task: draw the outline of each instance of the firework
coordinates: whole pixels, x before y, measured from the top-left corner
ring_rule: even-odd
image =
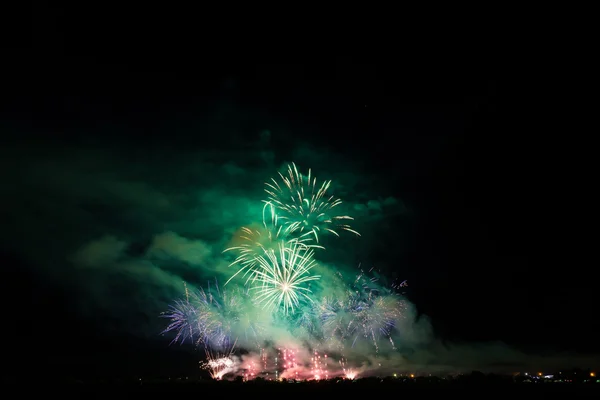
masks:
[[[270,182],[265,183],[265,190],[268,195],[267,203],[271,204],[275,207],[280,220],[287,234],[296,234],[300,238],[313,237],[318,243],[320,231],[327,231],[339,237],[337,230],[344,230],[360,236],[358,232],[354,230],[345,222],[354,219],[350,216],[336,215],[335,208],[342,203],[341,200],[327,194],[332,181],[325,181],[318,187],[316,178],[312,177],[310,168],[306,178],[298,172],[296,166],[293,162],[288,168],[287,176],[279,173],[282,185],[272,178]]]
[[[213,353],[206,349],[206,361],[200,363],[200,368],[208,370],[212,378],[216,380],[221,380],[225,374],[235,372],[237,369],[237,365],[233,358],[233,350],[235,346],[235,342],[226,353]]]
[[[202,364],[202,368],[209,370],[211,375],[213,379],[220,380],[226,374],[234,371],[235,363],[231,358],[227,357],[221,357],[217,358],[212,358],[208,361]]]
[[[293,330],[297,337],[313,337],[319,334],[319,323],[318,318],[319,316],[315,309],[318,304],[312,301],[302,305],[296,310],[295,316],[296,318],[292,321],[294,328]]]
[[[278,349],[274,359],[275,379],[287,377],[293,377],[297,379],[298,371],[292,371],[296,368],[297,364],[296,359],[296,355],[297,351],[292,349],[287,348],[283,347]],[[292,373],[289,373],[290,370]]]
[[[282,348],[284,349],[279,349],[280,353],[280,357],[282,360],[282,364],[284,369],[289,369],[296,368],[297,364],[296,358],[297,350],[286,348]]]
[[[376,351],[379,351],[379,339],[386,338],[395,350],[395,344],[391,337],[397,321],[404,315],[404,303],[397,297],[393,291],[382,288],[376,285],[377,277],[368,278],[362,268],[343,297],[333,298],[325,297],[318,303],[317,310],[321,324],[321,329],[326,340],[341,347],[349,340],[352,348],[360,338],[371,341]]]
[[[395,344],[391,336],[392,331],[396,325],[396,321],[403,315],[403,303],[393,296],[383,296],[379,297],[369,298],[368,301],[361,302],[356,311],[358,321],[361,328],[360,331],[363,337],[371,340],[376,349],[379,350],[378,338],[385,337],[391,344],[393,349],[395,349]]]
[[[354,335],[358,327],[358,321],[355,313],[356,307],[353,296],[348,296],[345,298],[337,298],[337,299],[326,297],[318,304],[318,311],[320,319],[322,332],[326,340],[341,347],[346,339]]]
[[[347,362],[343,357],[339,362],[343,372],[346,379],[353,380],[357,377],[357,373],[354,369],[347,367]]]
[[[326,353],[322,356],[315,350],[311,359],[311,372],[313,376],[313,379],[318,380],[325,379],[329,379],[328,364],[327,366],[328,357]]]
[[[194,291],[190,291],[184,281],[185,299],[176,300],[173,304],[169,306],[169,311],[161,314],[161,317],[170,319],[170,324],[160,333],[164,334],[168,332],[177,332],[171,344],[179,342],[182,344],[188,340],[195,343],[201,342],[204,338],[202,334],[205,331],[202,329],[203,323],[203,310],[201,296],[201,292]]]
[[[170,308],[170,312],[162,315],[172,321],[163,332],[176,331],[176,336],[173,342],[189,340],[197,344],[202,344],[219,349],[228,348],[242,335],[246,341],[259,341],[263,328],[257,315],[258,308],[254,306],[253,300],[246,290],[237,289],[231,290],[220,289],[216,282],[211,288],[210,284],[206,290],[202,288],[190,292],[186,287],[186,294],[185,299],[176,301]]]
[[[163,333],[176,332],[172,343],[190,341],[205,348],[206,361],[200,364],[218,381],[228,374],[237,374],[248,380],[260,376],[266,377],[320,380],[339,375],[351,380],[356,378],[358,371],[348,366],[345,357],[339,360],[340,369],[335,355],[349,354],[358,342],[363,342],[358,348],[379,352],[381,339],[387,339],[395,350],[392,337],[397,331],[397,322],[405,313],[405,304],[395,292],[407,286],[406,281],[387,288],[381,285],[375,270],[364,271],[359,267],[359,274],[347,282],[339,270],[323,270],[323,281],[315,272],[315,249],[324,249],[319,243],[319,236],[326,231],[338,236],[338,231],[344,230],[361,236],[346,223],[351,217],[338,215],[337,211],[341,201],[328,193],[331,180],[318,185],[310,170],[307,176],[300,175],[295,164],[289,164],[286,175],[280,173],[281,181],[273,179],[265,185],[268,196],[262,211],[262,222],[242,228],[226,252],[236,252],[236,257],[230,265],[238,267],[224,285],[237,276],[243,278],[240,287],[220,288],[217,283],[190,292],[185,285],[185,298],[175,301],[162,316],[171,320]],[[239,338],[246,344],[243,350],[260,349],[260,356],[252,352],[241,362],[232,354]],[[285,346],[299,347],[300,343],[310,352],[303,358],[297,350]],[[334,361],[320,350],[333,351]],[[266,330],[265,322],[272,329]]]
[[[174,338],[171,342],[171,344],[179,342],[183,343],[188,340],[194,342],[197,340],[198,328],[198,321],[197,308],[194,304],[190,303],[189,299],[184,300],[176,300],[173,304],[169,306],[169,311],[161,314],[161,317],[170,319],[168,326],[160,333],[164,334],[168,332],[177,332]]]
[[[236,251],[238,255],[230,265],[231,266],[239,265],[239,270],[228,279],[225,285],[241,273],[244,272],[243,277],[249,274],[249,279],[254,278],[257,270],[258,260],[265,252],[277,249],[280,244],[292,246],[296,245],[302,248],[319,248],[323,249],[323,247],[311,242],[311,238],[307,236],[303,236],[298,238],[290,238],[280,224],[273,205],[269,203],[265,203],[263,210],[262,226],[257,229],[253,229],[246,227],[242,227],[239,237],[242,243],[237,246],[233,246],[224,250],[224,252]]]
[[[254,379],[257,375],[257,366],[255,362],[251,361],[246,363],[244,367],[244,371],[242,375],[244,380],[247,381]]]
[[[253,308],[252,299],[247,296],[247,292],[240,290],[228,290],[220,289],[216,283],[213,290],[201,291],[202,308],[203,312],[202,317],[203,326],[205,330],[205,336],[210,345],[217,348],[226,348],[232,345],[238,339],[238,335],[243,335],[246,339],[250,338],[257,339],[261,328],[259,324],[252,320]]]
[[[265,308],[280,308],[285,316],[291,313],[299,306],[302,299],[312,301],[308,294],[312,292],[306,285],[312,281],[320,279],[320,275],[311,275],[311,269],[316,265],[313,256],[315,252],[293,241],[288,247],[281,242],[277,250],[265,250],[264,254],[257,258],[258,266],[252,280],[253,286],[249,289],[254,290],[255,300]]]
[[[392,337],[392,332],[396,326],[397,321],[404,316],[405,304],[396,294],[393,289],[397,286],[403,287],[406,286],[406,280],[399,285],[392,285],[391,289],[377,285],[378,279],[376,276],[369,278],[367,273],[362,270],[359,264],[359,271],[352,287],[353,291],[352,298],[353,308],[354,314],[358,323],[360,335],[355,336],[353,345],[360,336],[366,339],[370,339],[376,350],[379,350],[378,339],[385,338],[390,342],[393,349],[395,349],[395,344]],[[374,268],[370,268],[369,274],[374,275]]]

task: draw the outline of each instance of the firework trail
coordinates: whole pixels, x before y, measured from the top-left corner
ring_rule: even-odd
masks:
[[[314,252],[296,242],[292,242],[288,247],[280,242],[278,250],[268,250],[256,259],[259,265],[251,280],[253,285],[250,289],[255,291],[255,300],[265,308],[274,308],[282,310],[284,315],[292,314],[303,299],[312,301],[310,296],[311,290],[305,285],[311,281],[320,279],[320,275],[311,275],[311,269],[316,265],[313,258]]]
[[[351,216],[335,215],[335,207],[341,204],[341,200],[327,194],[332,181],[325,181],[318,188],[316,178],[312,177],[310,168],[307,177],[301,176],[293,162],[288,168],[287,176],[279,173],[282,184],[271,178],[271,182],[267,182],[265,190],[268,195],[267,203],[272,204],[276,209],[287,234],[296,233],[299,238],[312,237],[318,243],[321,230],[327,231],[339,236],[336,230],[344,230],[360,236],[358,232],[352,229],[345,221],[354,220]]]

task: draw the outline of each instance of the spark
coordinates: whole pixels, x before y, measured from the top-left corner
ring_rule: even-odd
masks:
[[[161,333],[162,334],[173,331],[177,333],[171,342],[171,344],[179,342],[182,344],[187,340],[194,341],[198,333],[198,311],[197,306],[189,301],[189,296],[186,296],[186,300],[178,300],[169,306],[169,311],[161,314],[161,317],[170,319],[170,322],[167,326]]]
[[[280,172],[279,175],[283,184],[278,183],[273,177],[266,185],[265,191],[268,195],[267,203],[273,204],[285,229],[286,233],[296,233],[302,239],[308,236],[314,237],[315,242],[319,242],[319,235],[322,230],[339,236],[336,229],[348,231],[360,237],[358,232],[352,229],[345,221],[354,220],[351,216],[341,215],[335,215],[335,208],[342,203],[340,199],[326,193],[331,187],[331,180],[325,181],[318,187],[316,177],[312,177],[310,168],[307,177],[299,173],[296,165],[293,163],[287,167],[287,177]]]
[[[266,202],[263,208],[262,227],[258,229],[251,229],[243,226],[239,237],[242,241],[241,245],[229,247],[222,252],[238,251],[238,256],[229,266],[239,265],[240,269],[226,281],[225,285],[241,273],[244,272],[242,277],[249,275],[251,279],[255,276],[258,265],[258,258],[267,251],[277,249],[278,245],[282,243],[286,245],[297,245],[305,249],[312,248],[325,248],[312,242],[311,238],[305,235],[298,238],[291,238],[287,236],[287,233],[280,224],[273,205]]]
[[[246,381],[259,375],[276,378],[327,379],[333,375],[352,380],[358,376],[358,369],[348,366],[346,359],[332,360],[320,350],[326,350],[342,356],[360,340],[368,345],[359,347],[378,353],[385,338],[395,350],[394,336],[398,331],[398,320],[404,317],[406,304],[398,295],[407,285],[407,281],[387,287],[379,282],[380,275],[373,269],[363,270],[359,264],[359,274],[347,281],[340,271],[331,271],[333,281],[321,286],[321,276],[316,274],[315,250],[325,248],[319,244],[320,236],[327,232],[339,236],[338,231],[344,230],[361,236],[345,222],[353,219],[337,212],[342,201],[329,194],[331,180],[318,184],[310,169],[307,176],[300,175],[294,163],[288,165],[286,173],[266,184],[267,199],[262,207],[262,221],[241,228],[233,243],[224,252],[237,252],[231,265],[236,267],[222,289],[216,282],[204,288],[190,290],[185,283],[182,298],[174,302],[162,317],[171,319],[163,333],[174,332],[176,336],[171,343],[189,341],[204,348],[207,360],[200,365],[209,371],[214,379],[220,380],[229,374],[239,375]],[[232,354],[239,339],[246,344],[245,350],[260,349],[260,355],[251,353],[243,362]],[[303,360],[297,350],[286,347],[301,345],[310,351]],[[243,278],[243,285],[224,288],[235,276]],[[296,340],[289,341],[280,328],[287,330]]]
[[[161,315],[166,318],[170,318],[171,322],[163,332],[175,331],[176,335],[171,343],[188,341],[218,348],[227,348],[242,335],[246,341],[258,341],[264,329],[260,323],[254,308],[258,309],[254,304],[247,290],[238,289],[222,290],[216,282],[213,286],[208,285],[207,289],[200,288],[191,292],[185,285],[185,299],[176,301],[169,307],[170,311]]]
[[[222,354],[218,353],[213,354],[209,349],[205,350],[206,354],[207,362],[200,362],[200,367],[209,371],[212,378],[216,380],[221,380],[223,376],[236,370],[236,364],[233,359],[233,351],[235,347],[235,342],[227,352]]]
[[[282,309],[284,315],[288,315],[298,308],[302,299],[313,301],[308,294],[312,292],[305,284],[320,279],[320,275],[311,275],[311,269],[316,265],[313,258],[314,252],[294,242],[289,247],[280,242],[278,250],[265,250],[264,254],[257,258],[258,266],[251,280],[253,285],[250,289],[256,291],[255,300],[265,308],[273,308]]]
[[[329,375],[327,367],[328,356],[325,354],[322,356],[315,350],[311,359],[311,371],[314,380],[329,379]]]
[[[358,374],[354,369],[347,367],[347,362],[343,357],[339,362],[346,379],[353,380],[356,378]]]
[[[318,304],[317,310],[323,333],[328,341],[339,341],[343,347],[344,342],[350,339],[352,348],[360,338],[371,341],[376,351],[379,352],[379,339],[383,337],[390,342],[392,349],[396,348],[392,336],[398,320],[403,317],[406,304],[397,297],[393,291],[375,285],[377,278],[373,277],[369,278],[361,268],[353,283],[346,292],[345,296],[333,298],[325,297]],[[373,272],[372,268],[369,273]]]

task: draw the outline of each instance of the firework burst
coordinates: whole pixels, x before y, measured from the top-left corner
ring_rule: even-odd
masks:
[[[392,291],[378,286],[376,277],[369,278],[365,272],[361,269],[344,296],[336,298],[323,298],[318,304],[318,311],[322,330],[325,340],[342,347],[348,340],[353,348],[359,339],[369,340],[377,352],[379,349],[379,339],[386,338],[390,342],[393,349],[395,349],[395,344],[392,338],[392,334],[397,322],[404,314],[405,303]]]
[[[312,275],[311,270],[315,265],[313,250],[301,245],[296,241],[288,245],[280,243],[277,250],[265,250],[264,254],[257,258],[258,266],[251,280],[253,286],[249,289],[255,291],[255,300],[265,308],[276,308],[283,311],[283,315],[290,315],[300,304],[301,300],[313,301],[308,295],[311,291],[307,284],[312,281],[320,279],[320,275]]]
[[[331,298],[327,297],[322,299],[318,305],[318,309],[323,335],[326,341],[332,344],[342,347],[345,340],[353,335],[357,331],[358,325],[355,312],[356,306],[354,301],[355,297],[349,295],[344,298]]]
[[[316,303],[312,302],[309,302],[300,306],[295,313],[295,317],[292,321],[294,328],[293,330],[298,337],[316,337],[319,333],[319,327],[318,314],[315,309]]]
[[[323,231],[327,231],[339,237],[337,230],[344,230],[360,236],[358,232],[352,229],[346,222],[354,218],[343,215],[336,215],[335,208],[342,203],[341,200],[327,193],[331,185],[331,181],[325,181],[318,187],[316,178],[311,176],[310,168],[306,178],[299,173],[294,163],[288,166],[287,176],[279,173],[282,184],[272,178],[270,182],[265,183],[265,190],[268,195],[267,203],[274,206],[287,234],[295,234],[300,238],[313,237],[315,241],[319,242],[319,234]]]
[[[185,287],[186,291],[185,299],[176,301],[170,308],[168,313],[162,315],[166,318],[170,318],[171,322],[163,332],[177,332],[173,342],[190,340],[198,345],[202,344],[218,349],[229,348],[241,335],[247,341],[259,341],[264,329],[260,321],[260,309],[254,305],[254,301],[247,291],[239,289],[229,290],[220,289],[216,282],[211,288],[210,284],[206,290],[202,288],[192,291]]]
[[[239,291],[229,290],[221,290],[216,283],[211,289],[210,285],[207,290],[200,289],[199,294],[201,305],[199,308],[202,312],[201,316],[202,326],[204,331],[202,336],[206,338],[206,342],[213,347],[221,349],[229,347],[237,340],[238,328],[244,315],[244,309],[245,305],[242,300]]]
[[[228,351],[224,353],[214,353],[208,350],[205,350],[206,356],[206,361],[200,363],[200,368],[208,370],[212,378],[216,380],[221,380],[226,374],[234,372],[237,370],[237,365],[233,358],[233,351],[235,346],[235,342]]]
[[[361,335],[356,336],[353,343],[361,336],[366,339],[371,340],[377,351],[379,350],[379,338],[386,338],[390,342],[393,349],[395,349],[395,344],[392,338],[392,330],[396,327],[396,322],[403,314],[403,303],[394,296],[376,296],[368,298],[366,301],[361,301],[355,311],[358,323],[361,328],[359,331]]]
[[[161,333],[162,334],[169,332],[175,332],[176,334],[171,344],[179,342],[182,344],[187,341],[195,342],[199,339],[199,312],[198,303],[195,299],[190,299],[190,294],[188,291],[187,286],[185,286],[186,295],[185,299],[177,300],[171,305],[169,307],[169,311],[161,314],[161,317],[167,318],[171,321]]]
[[[248,275],[250,279],[254,278],[259,263],[258,260],[266,251],[277,250],[280,243],[287,245],[292,245],[296,244],[302,248],[324,248],[317,244],[311,243],[312,238],[305,235],[298,238],[291,238],[287,236],[287,232],[279,222],[274,206],[269,203],[264,203],[262,225],[260,228],[253,229],[246,227],[242,227],[239,237],[241,244],[227,248],[223,252],[237,251],[238,255],[229,267],[239,265],[239,270],[229,278],[225,285],[227,285],[230,281],[243,272],[242,278]]]
[[[357,376],[357,372],[353,369],[347,366],[347,360],[343,358],[339,361],[340,365],[344,374],[345,379],[354,380]]]

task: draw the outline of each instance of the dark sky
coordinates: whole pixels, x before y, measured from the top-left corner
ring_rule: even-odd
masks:
[[[114,271],[107,275],[66,266],[84,244],[108,235],[126,243],[128,255],[146,253],[162,232],[213,243],[222,235],[221,226],[245,215],[227,216],[224,208],[245,206],[236,196],[260,200],[261,184],[289,160],[312,168],[316,175],[333,177],[350,205],[395,198],[395,208],[356,216],[363,238],[350,256],[340,244],[336,254],[347,262],[375,265],[390,277],[408,279],[407,295],[419,312],[428,316],[436,336],[446,341],[465,343],[501,341],[526,352],[596,352],[594,273],[583,255],[586,241],[577,225],[577,203],[572,197],[568,147],[563,129],[566,111],[550,101],[548,86],[516,68],[505,68],[486,57],[463,63],[427,58],[414,63],[388,56],[334,57],[304,56],[294,61],[265,59],[251,53],[216,55],[182,53],[188,43],[169,49],[164,43],[145,55],[125,51],[134,39],[133,35],[101,37],[82,30],[88,40],[82,51],[81,38],[64,25],[59,13],[50,13],[37,28],[33,47],[15,63],[13,89],[5,92],[2,109],[4,195],[2,261],[7,275],[2,284],[10,330],[4,330],[5,343],[16,343],[22,353],[21,368],[36,368],[32,357],[45,359],[51,365],[131,365],[130,371],[145,373],[161,364],[166,374],[195,367],[196,359],[181,349],[167,346],[150,317],[156,291],[140,290],[133,303],[125,293],[132,290]],[[176,274],[184,280],[194,279],[194,273],[182,267]],[[240,182],[220,170],[242,169]],[[191,193],[209,186],[206,196]],[[97,300],[113,296],[112,303]],[[221,201],[219,193],[231,195]]]

